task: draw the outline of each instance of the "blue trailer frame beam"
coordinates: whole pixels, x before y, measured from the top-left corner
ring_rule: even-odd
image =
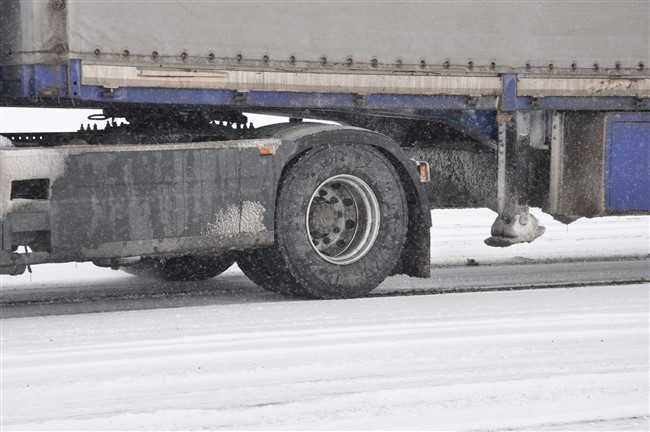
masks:
[[[284,109],[320,109],[393,112],[433,111],[444,113],[441,117],[454,117],[449,112],[540,110],[632,111],[650,111],[650,98],[596,96],[566,97],[557,96],[538,98],[517,96],[517,74],[502,74],[502,96],[478,96],[378,94],[362,95],[350,93],[321,93],[254,91],[244,93],[228,90],[149,88],[122,87],[113,89],[82,85],[81,61],[73,60],[67,65],[26,65],[3,69],[2,104],[24,104],[27,100],[43,106],[77,105],[100,108],[104,106],[118,104],[139,104],[217,106],[240,109],[270,109],[280,111]],[[480,122],[461,116],[461,123],[473,130],[495,138],[493,118],[488,121],[492,123],[488,128],[485,115]]]

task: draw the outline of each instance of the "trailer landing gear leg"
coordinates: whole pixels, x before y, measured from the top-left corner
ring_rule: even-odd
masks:
[[[530,143],[530,115],[526,112],[517,112],[513,113],[500,113],[498,117],[499,125],[497,192],[497,199],[498,215],[491,229],[491,237],[485,240],[486,245],[497,247],[506,247],[518,243],[531,242],[540,236],[545,232],[545,228],[539,225],[538,219],[529,213],[528,202],[528,178]]]

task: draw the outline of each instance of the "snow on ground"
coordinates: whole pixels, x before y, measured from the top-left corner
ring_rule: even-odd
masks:
[[[327,301],[284,302],[212,306],[2,320],[2,430],[195,430],[199,429],[352,430],[358,429],[403,430],[570,430],[648,430],[648,285],[623,286]]]
[[[649,286],[635,285],[325,301],[287,301],[278,296],[248,298],[237,304],[213,304],[112,312],[1,319],[1,430],[192,430],[203,429],[360,430],[649,430]],[[620,217],[579,221],[567,227],[543,217],[548,232],[534,243],[500,250],[482,245],[495,215],[487,210],[442,210],[433,212],[432,258],[437,264],[463,265],[469,257],[481,263],[510,263],[570,258],[649,257],[649,217]],[[137,284],[137,279],[126,274],[85,264],[35,266],[33,275],[1,278],[2,291],[112,280]]]
[[[438,265],[464,265],[470,258],[482,264],[511,263],[565,259],[584,259],[630,257],[650,257],[650,216],[626,216],[589,219],[581,219],[569,225],[561,224],[537,209],[532,210],[546,228],[546,233],[534,242],[512,246],[508,248],[493,248],[484,244],[483,240],[489,236],[491,225],[497,214],[487,209],[471,209],[459,210],[432,210],[433,227],[431,233],[431,263]],[[56,284],[62,281],[101,281],[110,278],[133,278],[125,273],[95,266],[90,263],[70,263],[64,264],[33,266],[33,274],[26,273],[18,277],[0,276],[0,288],[7,289],[37,287],[46,284]],[[239,272],[235,265],[230,271]]]
[[[534,242],[516,245],[506,248],[493,248],[484,244],[483,240],[489,236],[490,228],[497,214],[487,209],[456,210],[432,210],[433,221],[431,254],[433,263],[457,265],[466,263],[466,259],[474,259],[480,263],[524,262],[550,260],[605,258],[636,256],[650,257],[650,216],[623,216],[588,219],[582,218],[569,225],[562,224],[538,209],[531,209],[531,213],[540,219],[540,224],[546,227],[546,233]]]

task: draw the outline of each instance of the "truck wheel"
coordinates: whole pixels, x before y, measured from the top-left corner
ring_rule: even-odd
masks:
[[[300,286],[300,285],[290,273],[288,268],[282,258],[276,245],[267,247],[255,249],[241,253],[237,260],[237,264],[244,274],[255,284],[269,291],[287,295],[302,297],[310,297],[310,294]]]
[[[133,275],[155,279],[170,281],[200,281],[212,278],[220,274],[231,266],[235,262],[234,257],[230,254],[213,257],[203,257],[191,256],[171,258],[162,260],[156,259],[145,259],[138,263],[125,267],[120,268],[126,272]]]
[[[293,285],[296,292],[305,292],[320,298],[347,298],[365,295],[385,279],[393,269],[402,249],[407,232],[408,208],[399,176],[389,161],[373,147],[357,145],[330,145],[325,148],[313,150],[301,159],[291,168],[280,189],[276,211],[276,240],[274,260],[283,260],[289,276],[283,282]]]

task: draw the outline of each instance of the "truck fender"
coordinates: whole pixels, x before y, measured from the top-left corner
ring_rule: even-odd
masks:
[[[396,142],[384,135],[370,130],[347,126],[329,125],[314,123],[287,123],[259,129],[260,137],[280,139],[282,143],[277,150],[274,165],[281,168],[282,172],[279,178],[277,193],[282,184],[282,179],[299,158],[312,148],[337,144],[355,144],[371,146],[380,151],[391,163],[399,174],[407,198],[409,217],[407,239],[400,258],[393,274],[407,274],[414,277],[430,277],[430,228],[432,224],[430,209],[426,192],[413,160],[409,158]]]

